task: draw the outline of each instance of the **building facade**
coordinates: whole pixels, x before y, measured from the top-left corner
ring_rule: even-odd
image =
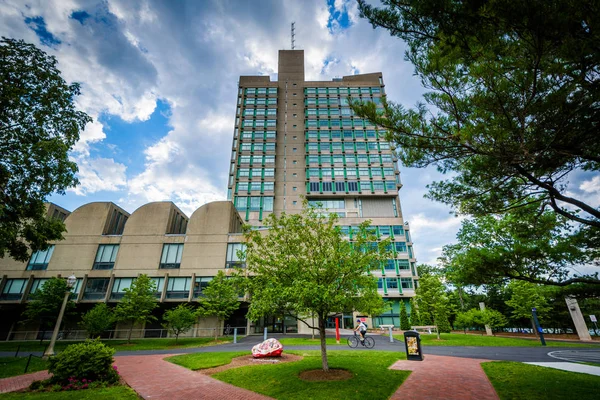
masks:
[[[305,197],[311,205],[324,207],[324,212],[336,212],[340,217],[340,225],[351,241],[354,227],[370,219],[373,231],[380,238],[392,237],[394,258],[382,264],[380,271],[375,271],[380,293],[392,303],[392,311],[374,319],[373,324],[399,324],[399,304],[413,296],[418,279],[409,225],[403,218],[398,191],[402,186],[393,147],[384,138],[386,133],[355,115],[349,106],[350,99],[376,103],[379,107],[386,90],[381,72],[348,76],[330,81],[306,81],[304,73],[304,50],[281,50],[279,54],[278,79],[272,82],[268,76],[240,76],[230,170],[228,196],[246,222],[259,228],[268,213],[300,212]]]
[[[272,82],[268,76],[240,76],[228,189],[228,201],[210,203],[198,208],[189,218],[172,202],[156,202],[143,205],[131,214],[111,202],[88,203],[71,212],[48,203],[48,217],[61,218],[66,224],[64,240],[54,243],[48,250],[34,253],[27,264],[7,258],[0,259],[0,339],[39,339],[39,324],[22,322],[21,314],[30,296],[50,277],[75,275],[78,279],[72,297],[81,313],[99,302],[117,304],[136,276],[143,273],[151,277],[157,285],[158,317],[166,309],[182,302],[193,302],[219,270],[228,271],[244,262],[237,257],[237,250],[243,248],[242,224],[247,223],[259,229],[268,213],[301,212],[304,197],[311,205],[322,207],[324,213],[337,213],[343,231],[352,241],[355,226],[370,219],[372,232],[380,238],[391,238],[394,257],[381,264],[380,270],[372,272],[378,279],[379,293],[392,304],[391,311],[370,320],[370,326],[399,324],[399,304],[412,298],[418,279],[409,226],[403,218],[398,191],[402,187],[393,148],[384,138],[385,133],[354,115],[348,104],[350,98],[380,104],[385,91],[382,74],[374,73],[348,76],[330,81],[306,81],[304,74],[304,54],[302,50],[280,51],[278,79]],[[304,332],[308,329],[283,316],[270,316],[253,323],[244,319],[248,304],[242,301],[242,308],[224,324],[246,328],[247,333],[261,333],[265,327],[271,332]],[[203,328],[213,328],[214,321],[201,319],[195,328],[194,335]],[[355,315],[349,309],[343,316],[343,325],[352,326]],[[160,328],[160,317],[157,322],[146,329]]]

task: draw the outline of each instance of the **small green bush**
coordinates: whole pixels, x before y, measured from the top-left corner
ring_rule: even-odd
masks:
[[[119,377],[115,367],[112,366],[114,349],[105,345],[98,340],[87,340],[86,342],[70,345],[66,347],[64,351],[49,359],[49,372],[53,375],[52,382],[67,385],[73,379],[92,381],[102,381],[110,383],[116,383]]]

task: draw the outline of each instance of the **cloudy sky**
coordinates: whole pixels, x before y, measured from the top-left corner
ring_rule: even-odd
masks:
[[[403,61],[404,43],[360,19],[354,0],[276,0],[268,1],[188,0],[0,0],[0,35],[25,40],[56,56],[65,80],[81,82],[82,95],[77,99],[77,105],[95,119],[86,128],[71,155],[79,166],[80,185],[63,196],[54,196],[50,200],[70,210],[90,201],[113,201],[130,212],[146,202],[171,200],[189,215],[205,202],[225,199],[238,81],[239,75],[268,75],[276,79],[278,49],[290,49],[290,22],[296,21],[296,47],[305,50],[306,80],[326,80],[356,73],[383,72],[388,98],[410,108],[420,99],[423,91],[410,63]],[[453,242],[460,223],[447,206],[424,199],[427,184],[442,177],[434,169],[420,170],[401,167],[403,186],[400,195],[405,220],[410,221],[418,262],[434,263],[443,245]],[[597,198],[600,188],[600,178],[582,182],[582,190]]]

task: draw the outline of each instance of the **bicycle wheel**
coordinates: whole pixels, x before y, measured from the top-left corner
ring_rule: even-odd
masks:
[[[358,338],[355,336],[350,336],[352,337],[348,337],[347,342],[348,346],[351,348],[355,348],[358,346],[359,342]]]
[[[374,347],[375,343],[374,339],[371,337],[366,337],[364,342],[364,346],[369,349]]]

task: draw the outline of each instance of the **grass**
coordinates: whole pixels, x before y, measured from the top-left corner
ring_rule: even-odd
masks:
[[[305,346],[303,345],[312,346],[320,346],[320,339],[316,338],[315,339],[305,338],[282,338],[278,339],[282,345],[295,346]],[[337,344],[335,338],[326,338],[327,346],[336,346]],[[347,345],[347,337],[340,337],[340,345]]]
[[[197,347],[209,346],[232,342],[233,337],[219,337],[219,341],[215,342],[213,337],[203,337],[201,338],[183,338],[179,339],[177,345],[174,339],[170,338],[160,339],[132,339],[131,344],[127,344],[127,340],[103,340],[102,342],[108,346],[115,348],[118,351],[158,350]],[[8,342],[0,342],[0,351],[16,351],[18,347],[20,352],[43,352],[48,345],[49,341],[44,341],[41,345],[39,341],[12,341]],[[68,345],[82,341],[61,341],[56,341],[55,349],[57,352],[62,350]]]
[[[484,335],[477,335],[450,333],[442,333],[440,336],[442,340],[438,340],[436,334],[421,334],[421,341],[424,346],[472,346],[491,347],[495,346],[502,347],[542,347],[539,340],[488,336]],[[566,342],[550,341],[546,341],[547,347],[593,347],[593,345]],[[396,340],[404,341],[403,335],[393,335]]]
[[[54,392],[11,393],[0,394],[0,400],[19,400],[23,399],[32,400],[109,400],[115,399],[134,400],[139,400],[138,395],[130,388],[126,386],[114,386],[108,388],[90,389],[74,391]]]
[[[586,374],[576,373],[514,362],[506,362],[502,361],[482,363],[483,368],[495,389],[501,399],[542,399],[546,400],[563,399],[594,400],[598,399],[598,389],[600,385],[600,377]]]
[[[300,380],[298,376],[304,370],[321,369],[321,360],[320,351],[290,351],[289,353],[301,355],[305,358],[301,361],[278,364],[266,364],[248,366],[227,370],[212,376],[217,379],[259,393],[276,398],[295,399],[363,399],[367,398],[378,399],[389,398],[411,372],[390,370],[389,366],[397,360],[406,358],[404,354],[396,352],[360,351],[328,351],[329,368],[344,369],[350,371],[353,375],[352,379],[341,381],[311,382]],[[203,353],[180,356],[179,363],[187,357],[191,359],[204,356],[216,356]]]
[[[24,374],[24,370],[27,363],[28,357],[0,357],[0,378],[5,378]],[[27,373],[30,373],[47,369],[47,361],[41,359],[37,357],[32,357],[28,367]]]
[[[165,359],[168,361],[192,370],[197,370],[211,368],[229,364],[233,358],[240,357],[240,356],[249,355],[249,351],[242,351],[238,352],[230,352],[208,353],[198,353],[187,355],[183,355],[173,356]]]

